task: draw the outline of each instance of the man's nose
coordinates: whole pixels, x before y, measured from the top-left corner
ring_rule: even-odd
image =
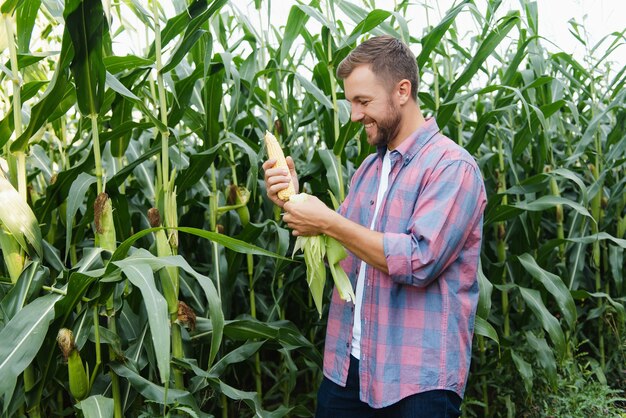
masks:
[[[351,107],[351,118],[352,122],[357,122],[362,120],[364,116],[364,114],[361,108],[358,104],[353,103]]]

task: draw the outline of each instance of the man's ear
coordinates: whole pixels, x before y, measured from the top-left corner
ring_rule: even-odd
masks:
[[[397,85],[396,93],[397,93],[399,99],[401,104],[408,102],[411,96],[411,82],[406,79],[402,79]]]

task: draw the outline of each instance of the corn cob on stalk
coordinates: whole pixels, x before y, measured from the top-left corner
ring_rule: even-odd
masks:
[[[10,233],[6,231],[0,226],[0,248],[2,251],[3,257],[12,283],[16,283],[23,270],[26,260],[19,244]]]
[[[271,159],[276,159],[276,162],[272,168],[284,168],[289,170],[284,154],[280,145],[274,135],[268,131],[266,131],[264,139],[267,150],[268,156]],[[295,188],[293,182],[294,181],[290,181],[288,187],[278,192],[278,198],[284,201],[289,201],[290,197],[295,194]]]
[[[108,251],[113,252],[116,250],[116,235],[112,213],[112,205],[111,200],[105,192],[103,192],[98,195],[94,204],[94,217],[96,232],[96,245]]]
[[[87,397],[89,393],[89,380],[78,350],[76,347],[74,337],[72,331],[66,328],[63,328],[58,331],[57,340],[58,344],[68,365],[69,385],[71,395],[78,401],[80,401]]]

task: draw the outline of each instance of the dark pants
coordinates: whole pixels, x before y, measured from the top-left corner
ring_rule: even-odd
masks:
[[[351,356],[346,387],[342,387],[324,377],[318,392],[316,418],[451,418],[460,416],[460,409],[461,399],[456,393],[446,390],[434,390],[417,394],[404,398],[397,403],[378,410],[359,400],[359,391],[358,360]]]

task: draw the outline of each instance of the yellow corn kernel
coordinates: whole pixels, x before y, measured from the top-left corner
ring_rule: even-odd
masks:
[[[284,168],[289,170],[283,151],[274,135],[267,130],[264,138],[269,159],[276,159],[276,162],[272,168]],[[278,198],[284,201],[288,201],[291,195],[295,194],[295,188],[291,180],[288,187],[278,192]]]

